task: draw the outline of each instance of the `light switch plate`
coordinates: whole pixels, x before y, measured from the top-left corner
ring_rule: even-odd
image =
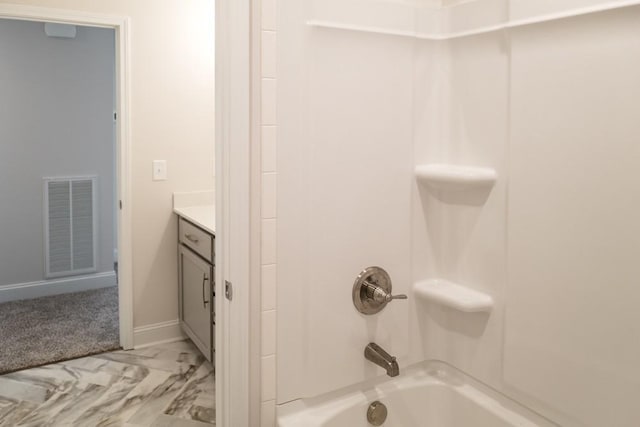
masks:
[[[153,168],[153,181],[159,181],[166,180],[167,178],[167,165],[166,160],[155,160],[152,162]]]

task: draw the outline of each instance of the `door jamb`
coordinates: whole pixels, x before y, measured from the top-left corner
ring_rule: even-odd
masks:
[[[250,385],[260,387],[260,382],[251,370],[251,351],[257,343],[251,341],[250,334],[251,304],[251,294],[255,279],[251,277],[251,247],[261,243],[251,238],[251,173],[251,126],[253,118],[251,112],[251,29],[252,17],[251,0],[216,0],[216,7],[216,158],[216,255],[216,284],[220,297],[216,299],[216,390],[217,425],[242,427],[256,424],[254,418],[260,403],[251,398]],[[230,302],[224,296],[225,280],[233,284],[233,298]]]

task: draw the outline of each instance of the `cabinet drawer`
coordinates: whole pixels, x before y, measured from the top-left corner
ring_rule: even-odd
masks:
[[[194,250],[197,253],[210,262],[213,263],[213,257],[214,253],[213,246],[213,236],[205,231],[183,219],[184,218],[179,218],[179,242]]]

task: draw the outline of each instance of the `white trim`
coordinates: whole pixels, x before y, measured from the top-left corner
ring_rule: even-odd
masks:
[[[119,286],[120,345],[125,349],[133,348],[134,339],[133,322],[133,282],[132,265],[133,261],[132,238],[131,156],[130,117],[130,28],[129,18],[125,17],[68,10],[9,4],[0,4],[0,18],[63,23],[67,24],[111,28],[115,29],[116,49],[116,86],[117,102],[116,109],[118,119],[116,125],[117,169],[117,183],[118,199],[124,206],[118,210]]]
[[[108,287],[117,286],[115,272],[104,272],[94,274],[38,281],[0,286],[0,303],[11,301],[35,298],[98,289]]]
[[[421,40],[442,41],[479,35],[498,31],[563,19],[574,17],[616,9],[640,5],[640,0],[626,0],[622,1],[618,1],[580,8],[571,9],[566,11],[544,14],[529,18],[525,18],[463,31],[455,32],[428,33],[412,30],[392,29],[372,26],[370,25],[348,24],[332,21],[311,19],[306,22],[307,26],[323,28],[371,33],[413,38]]]
[[[63,9],[48,8],[36,6],[13,4],[0,4],[0,16],[4,19],[16,19],[43,22],[53,22],[58,23],[117,29],[123,26],[123,22],[129,18],[112,15],[91,13],[82,11]]]
[[[261,139],[262,135],[262,86],[263,82],[262,57],[263,53],[262,40],[264,32],[262,20],[264,0],[251,0],[251,4],[253,16],[261,19],[252,19],[251,26],[251,108],[250,112],[251,116],[250,181],[250,203],[252,207],[249,218],[251,251],[249,252],[250,264],[249,300],[248,305],[250,335],[248,339],[251,344],[249,348],[249,370],[248,375],[249,391],[249,425],[257,425],[270,424],[269,416],[264,407],[262,384],[262,352],[263,348],[262,327],[262,293],[261,284],[262,262],[261,256],[262,246],[261,242],[262,212],[262,180],[263,176]],[[266,415],[261,415],[264,410]]]
[[[154,341],[144,344],[139,345],[135,345],[134,348],[136,350],[142,349],[155,346],[182,341],[184,341],[188,339],[188,337],[184,336],[179,336],[181,337],[176,336],[176,337],[166,339],[158,341]]]
[[[216,5],[216,153],[216,249],[216,286],[221,297],[216,299],[216,347],[215,357],[217,390],[216,397],[216,425],[244,427],[249,425],[250,407],[261,402],[251,402],[249,386],[250,345],[260,345],[249,340],[250,299],[250,180],[251,170],[250,166],[251,84],[250,80],[251,60],[251,0],[217,0]],[[224,280],[232,281],[234,291],[233,302],[224,297]]]
[[[184,340],[187,339],[181,329],[179,319],[174,320],[141,326],[134,329],[134,348],[138,349],[160,344]]]
[[[118,200],[123,204],[119,211],[118,225],[118,238],[119,300],[120,322],[120,344],[125,349],[130,349],[134,346],[133,317],[133,258],[132,191],[130,116],[130,107],[131,103],[130,94],[130,44],[129,18],[122,18],[120,22],[116,27],[116,65],[117,113],[118,120],[116,124],[118,140],[117,149]]]

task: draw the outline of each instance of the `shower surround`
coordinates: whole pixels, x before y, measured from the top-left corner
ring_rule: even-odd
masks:
[[[366,343],[375,342],[399,359],[400,369],[427,361],[441,360],[562,426],[637,426],[640,420],[635,404],[640,398],[640,344],[640,316],[634,304],[640,297],[634,278],[640,276],[640,265],[635,260],[640,252],[640,194],[637,190],[640,86],[640,7],[633,2],[615,3],[578,0],[539,2],[525,0],[448,2],[350,0],[339,2],[278,0],[278,116],[278,120],[277,229],[277,403],[284,414],[287,402],[312,398],[383,375],[383,371],[362,357]],[[393,303],[373,317],[356,312],[350,296],[356,274],[369,265],[379,265],[390,273],[395,293],[409,294],[409,303]],[[443,164],[450,178],[463,184],[437,187],[416,177],[416,170]],[[495,183],[477,186],[455,174],[462,166],[494,171]],[[461,311],[457,291],[490,298],[480,311]]]

